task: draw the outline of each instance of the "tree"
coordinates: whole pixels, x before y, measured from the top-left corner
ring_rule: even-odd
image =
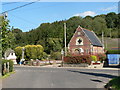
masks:
[[[111,12],[112,13],[98,15],[93,17],[89,16],[84,17],[84,18],[77,16],[72,17],[67,20],[56,21],[52,23],[43,23],[38,27],[29,31],[30,32],[22,32],[21,30],[17,29],[16,28],[13,32],[15,36],[15,42],[16,46],[34,45],[42,45],[44,49],[44,51],[48,54],[50,54],[52,52],[57,52],[61,51],[61,50],[64,46],[64,23],[66,23],[67,27],[66,32],[67,30],[67,44],[68,44],[74,33],[76,29],[79,25],[84,28],[91,30],[93,30],[100,38],[103,30],[104,34],[104,36],[113,38],[120,37],[120,34],[118,32],[118,31],[120,27],[119,20],[120,22],[120,14],[118,14]],[[117,35],[118,33],[119,35]]]
[[[14,41],[14,36],[12,32],[11,31],[9,24],[9,20],[5,19],[4,16],[2,16],[0,17],[2,21],[0,23],[1,25],[0,26],[1,30],[0,28],[1,32],[0,30],[2,36],[0,40],[1,40],[2,44],[2,56],[4,56],[4,52],[8,49],[6,48],[13,48],[14,44],[13,45]]]
[[[30,60],[31,59],[41,59],[43,54],[44,49],[43,48],[41,45],[26,45],[25,48],[25,53],[26,59]]]
[[[15,51],[15,53],[17,57],[17,63],[19,63],[22,57],[22,48],[24,48],[19,46],[14,49]]]
[[[105,19],[106,19],[108,29],[109,28],[113,28],[117,26],[116,23],[117,25],[118,15],[116,13],[112,12],[107,14]]]
[[[101,35],[102,34],[102,30],[103,32],[107,30],[106,22],[104,18],[100,17],[95,17],[97,18],[94,18],[92,25],[93,30],[92,28],[92,30],[98,34],[96,35]]]

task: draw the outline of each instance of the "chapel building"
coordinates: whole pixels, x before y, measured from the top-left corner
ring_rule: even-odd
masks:
[[[104,54],[104,49],[103,45],[100,40],[93,31],[91,31],[87,29],[83,28],[79,26],[78,27],[75,32],[73,36],[68,44],[68,52],[73,55],[89,55],[87,54],[93,55],[100,54]]]

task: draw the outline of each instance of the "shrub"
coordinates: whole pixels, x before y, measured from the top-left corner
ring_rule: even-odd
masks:
[[[106,59],[106,55],[104,54],[98,54],[97,57],[98,55],[98,60],[101,61],[105,61]]]
[[[61,60],[61,52],[52,52],[51,55],[51,59],[60,60]]]
[[[120,54],[120,50],[107,50],[106,54]]]
[[[2,60],[2,75],[4,75],[8,73],[8,69],[7,71],[8,66],[7,62],[9,62],[9,72],[12,72],[13,70],[13,61],[9,60]],[[4,64],[5,62],[6,64],[6,69],[5,71]]]
[[[95,62],[98,60],[97,57],[98,56],[92,55],[91,56],[92,61],[96,61]]]
[[[108,82],[105,86],[106,90],[120,90],[120,85],[119,84],[120,80],[120,76],[119,76],[115,78],[114,78]],[[110,89],[110,87],[111,87],[111,88]]]
[[[8,60],[10,65],[9,70],[9,72],[12,72],[13,70],[13,61],[9,60]]]
[[[82,63],[91,64],[91,57],[88,55],[83,55],[79,56],[68,56],[64,57],[64,63],[71,64],[81,64]]]

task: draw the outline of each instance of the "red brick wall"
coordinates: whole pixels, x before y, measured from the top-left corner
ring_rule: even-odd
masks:
[[[78,55],[79,54],[75,53],[75,49],[80,48],[81,48],[85,51],[79,55],[84,54],[95,54],[99,52],[100,53],[104,52],[103,51],[103,48],[101,47],[92,46],[90,41],[83,31],[79,26],[76,30],[76,31],[70,41],[68,46],[68,50],[70,54],[74,55]],[[76,40],[79,36],[80,37],[83,39],[83,45],[76,45]],[[91,51],[92,47],[94,51],[92,53]],[[78,32],[80,32],[80,35],[78,35]]]

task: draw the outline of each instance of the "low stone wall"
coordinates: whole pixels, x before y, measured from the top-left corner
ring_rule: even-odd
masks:
[[[65,64],[62,66],[67,67],[88,67],[90,65],[86,64]]]
[[[91,65],[87,64],[64,64],[63,67],[82,67],[95,68],[103,68],[103,63],[96,64],[92,64],[91,62]]]

